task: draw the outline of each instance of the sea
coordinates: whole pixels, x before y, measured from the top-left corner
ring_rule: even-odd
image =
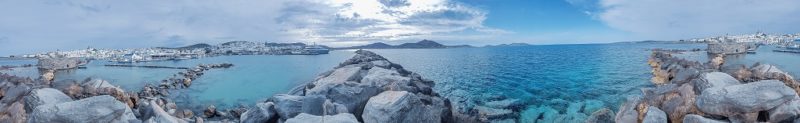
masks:
[[[369,50],[379,54],[413,72],[419,73],[425,79],[433,80],[436,84],[435,91],[460,106],[469,107],[495,105],[499,102],[513,102],[515,113],[544,107],[562,112],[566,111],[574,104],[578,104],[600,108],[608,108],[615,111],[626,97],[640,95],[640,87],[654,87],[650,82],[651,69],[646,62],[653,48],[690,50],[694,49],[705,49],[706,44],[664,44],[642,43],[621,43],[617,44],[584,44],[542,45],[507,47],[458,48],[438,49],[375,49]],[[133,63],[137,65],[153,65],[183,67],[193,67],[199,64],[232,63],[233,67],[225,69],[212,69],[194,81],[190,88],[171,92],[171,97],[180,105],[193,106],[187,108],[194,108],[212,105],[219,107],[231,107],[252,105],[273,95],[284,93],[295,86],[312,81],[317,75],[331,69],[354,55],[354,50],[335,50],[326,55],[256,55],[222,56],[176,61],[168,61]],[[86,68],[56,72],[56,81],[74,80],[81,81],[89,77],[104,79],[127,90],[140,90],[146,83],[155,84],[182,71],[178,69],[132,68],[122,67],[106,67],[105,64],[117,64],[112,62],[95,60],[88,64]],[[757,62],[774,64],[796,77],[800,71],[800,65],[795,63],[800,60],[800,54],[771,52],[774,47],[759,48],[758,53],[726,58],[726,65],[750,65]],[[34,78],[38,77],[38,71],[34,68],[15,68],[11,70],[0,70],[3,73]],[[704,51],[683,53],[677,56],[704,62],[709,59]],[[0,60],[0,65],[36,64],[36,60]],[[590,111],[580,115],[590,115]]]

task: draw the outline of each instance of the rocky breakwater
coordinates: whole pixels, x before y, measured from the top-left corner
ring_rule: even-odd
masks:
[[[654,87],[642,88],[642,95],[637,97],[629,97],[616,114],[614,120],[619,123],[629,123],[640,122],[655,123],[659,122],[668,123],[723,123],[727,122],[738,123],[767,122],[800,122],[800,99],[797,92],[798,88],[797,83],[790,75],[773,66],[765,64],[756,64],[751,67],[741,67],[740,69],[721,71],[720,66],[725,62],[716,58],[706,63],[701,63],[673,57],[668,53],[655,51],[650,57],[649,63],[653,68],[653,79]]]
[[[454,122],[450,102],[436,93],[431,89],[434,85],[433,81],[424,79],[418,74],[405,70],[402,66],[395,64],[372,52],[358,49],[354,57],[342,63],[333,70],[324,73],[312,82],[302,85],[294,89],[287,94],[281,94],[273,96],[266,101],[257,103],[255,107],[247,110],[239,119],[243,122],[323,122],[354,123],[358,122],[371,123],[407,123]]]
[[[170,84],[163,84],[159,87],[146,87],[138,92],[128,92],[102,79],[90,78],[82,81],[64,80],[51,83],[53,75],[35,79],[19,77],[0,73],[0,122],[7,123],[23,123],[76,122],[109,122],[120,123],[157,122],[161,123],[201,122],[205,120],[203,116],[198,116],[186,107],[181,108],[166,96],[168,89],[188,88],[190,84],[189,78],[194,79],[202,75],[202,71],[214,68],[224,68],[231,67],[231,64],[205,64],[178,74],[184,77],[179,79],[174,77],[169,79]],[[228,116],[233,121],[239,116]]]

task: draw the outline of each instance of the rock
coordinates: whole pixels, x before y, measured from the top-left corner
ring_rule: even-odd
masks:
[[[340,67],[343,66],[354,64],[364,63],[374,61],[382,60],[386,60],[385,58],[375,53],[365,50],[359,50],[354,53],[356,53],[352,58],[347,60],[339,65]]]
[[[786,86],[781,82],[776,80],[764,80],[745,84],[727,86],[725,87],[717,87],[706,89],[697,99],[696,106],[702,111],[706,113],[725,116],[732,116],[738,114],[755,112],[768,110],[789,101],[798,95],[790,88]]]
[[[769,122],[777,123],[780,122],[791,122],[796,119],[800,118],[800,98],[795,98],[795,99],[780,105],[770,110],[769,111]]]
[[[102,95],[64,103],[54,104],[47,104],[37,107],[29,116],[29,123],[59,122],[135,122],[137,120],[130,108],[125,104],[116,100],[112,96]]]
[[[156,105],[148,105],[151,107],[147,107],[152,109],[154,116],[150,117],[147,121],[144,122],[148,123],[186,123],[188,122],[171,115],[160,107]],[[149,103],[154,104],[155,104],[154,100]]]
[[[697,96],[694,91],[692,84],[684,84],[676,90],[678,92],[670,93],[665,95],[666,100],[660,105],[661,109],[668,114],[670,121],[681,121],[685,118],[682,117],[690,113],[698,112],[695,103],[695,99]]]
[[[270,123],[277,122],[278,118],[275,111],[273,102],[267,102],[265,103],[257,103],[255,107],[247,110],[245,113],[243,113],[240,119],[242,123]]]
[[[670,80],[671,83],[680,84],[682,84],[688,82],[692,79],[696,78],[699,75],[700,71],[694,68],[690,68],[692,67],[688,68],[678,69],[674,76],[675,77]]]
[[[484,121],[490,121],[496,119],[503,119],[511,117],[514,115],[515,115],[513,111],[508,109],[500,109],[482,106],[476,106],[472,109],[476,110],[479,120],[486,122]]]
[[[19,84],[17,85],[5,86],[7,87],[0,89],[6,91],[3,93],[3,97],[0,99],[0,103],[10,104],[15,102],[22,98],[31,91],[31,87],[27,85],[23,84]]]
[[[689,114],[685,116],[682,122],[685,123],[729,123],[726,121],[716,120],[703,117],[699,115],[691,114]]]
[[[295,117],[286,120],[285,123],[359,123],[355,116],[351,114],[347,113],[343,113],[335,115],[319,116],[312,115],[303,113],[301,113]]]
[[[639,103],[641,103],[641,99],[638,97],[628,97],[627,99],[620,108],[615,117],[615,122],[620,123],[637,123],[639,118],[639,114],[636,108]]]
[[[275,105],[275,109],[278,115],[283,119],[291,118],[301,113],[314,114],[318,114],[322,115],[324,111],[323,106],[326,100],[324,96],[318,95],[314,95],[300,96],[280,94],[271,98]]]
[[[0,118],[0,122],[7,123],[22,123],[26,121],[27,119],[28,114],[26,114],[25,108],[26,108],[24,104],[20,101],[18,101],[11,104],[7,107],[2,107],[6,109],[0,109]]]
[[[48,83],[44,83],[47,85],[51,84],[48,82],[52,82],[55,78],[54,71],[52,70],[44,70],[44,73],[41,75],[42,79],[43,80],[47,82]]]
[[[344,83],[330,84],[316,87],[312,90],[308,90],[306,95],[324,95],[334,103],[337,103],[345,106],[350,113],[360,116],[363,110],[364,106],[371,97],[376,95],[380,92],[378,88],[374,86],[370,86],[356,83],[352,82],[348,82]],[[278,105],[276,102],[276,106]]]
[[[586,121],[586,123],[614,123],[614,116],[615,118],[614,112],[609,109],[605,108],[601,108],[603,109],[598,110],[593,113],[589,117]]]
[[[793,79],[789,74],[772,65],[766,64],[759,64],[755,66],[751,68],[751,69],[753,76],[754,76],[759,79],[779,79],[785,77],[783,76],[788,76],[789,80]]]
[[[667,123],[668,119],[666,114],[662,111],[656,107],[651,107],[653,106],[649,107],[648,106],[648,110],[642,122],[645,123]]]
[[[215,106],[213,105],[209,105],[204,111],[204,116],[208,118],[214,117],[217,116],[217,111]]]
[[[318,86],[326,84],[341,83],[343,83],[349,81],[357,81],[361,78],[359,78],[359,72],[360,74],[362,68],[361,65],[347,65],[349,66],[344,66],[333,70],[333,72],[328,75],[324,77],[320,78],[313,82],[313,84]]]
[[[325,110],[325,114],[323,115],[333,115],[341,113],[349,113],[347,107],[341,104],[331,102],[331,100],[326,100],[323,106],[324,110]]]
[[[701,74],[700,81],[694,81],[694,87],[696,92],[701,92],[706,89],[714,87],[722,87],[741,84],[737,79],[725,73],[719,72],[712,72],[708,73]]]
[[[716,57],[713,58],[710,62],[712,66],[713,69],[720,69],[722,65],[723,63],[724,65],[724,56],[726,55],[721,54],[717,54]]]
[[[364,112],[362,116],[365,123],[436,123],[441,122],[441,114],[444,110],[443,108],[424,104],[417,95],[404,91],[386,91],[369,99],[369,100],[364,108]]]
[[[416,92],[415,88],[408,86],[410,82],[410,78],[401,76],[397,71],[377,67],[375,68],[371,68],[367,73],[361,80],[360,83],[381,88],[383,92],[383,90],[391,90],[400,91],[400,90],[412,92]]]
[[[55,104],[72,101],[72,99],[68,96],[60,91],[52,88],[40,88],[42,89],[38,89],[31,91],[31,94],[25,97],[25,107],[27,111],[31,111],[36,107],[41,105],[50,104]]]

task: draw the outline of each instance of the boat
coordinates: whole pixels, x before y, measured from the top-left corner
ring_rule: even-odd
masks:
[[[322,47],[318,45],[310,45],[312,46],[308,46],[303,49],[301,54],[310,55],[329,54],[329,49]]]

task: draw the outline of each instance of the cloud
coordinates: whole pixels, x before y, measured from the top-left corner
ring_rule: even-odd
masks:
[[[240,40],[282,42],[315,42],[334,45],[340,42],[360,42],[410,40],[420,37],[436,35],[450,35],[465,31],[482,31],[485,36],[509,32],[484,26],[487,12],[457,2],[446,0],[276,0],[263,1],[251,0],[205,1],[184,0],[164,1],[158,0],[110,1],[24,0],[26,1],[0,1],[0,16],[5,16],[0,21],[0,35],[6,36],[0,54],[17,54],[50,51],[57,49],[75,49],[90,46],[105,48],[128,48],[162,46],[177,46],[195,43],[219,43],[232,40]]]
[[[483,26],[483,22],[486,18],[487,12],[455,2],[444,0],[335,0],[333,1],[311,1],[289,2],[289,7],[285,9],[286,13],[303,12],[308,14],[287,14],[278,18],[279,22],[287,29],[295,29],[288,32],[308,41],[327,42],[349,44],[360,41],[389,41],[415,39],[423,36],[438,35],[448,35],[455,32],[470,31],[479,31],[486,35],[503,34],[510,32]]]
[[[800,1],[796,0],[600,0],[599,5],[601,9],[598,18],[609,26],[613,28],[634,33],[643,37],[647,37],[651,39],[680,39],[720,35],[733,34],[752,33],[758,31],[778,33],[791,33],[800,31],[797,25],[800,24],[800,6]]]

